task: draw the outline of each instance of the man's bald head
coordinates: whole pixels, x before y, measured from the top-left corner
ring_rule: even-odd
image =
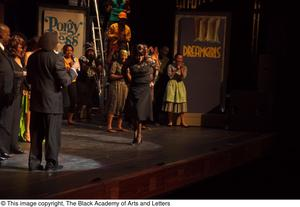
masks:
[[[3,45],[7,45],[10,38],[10,30],[8,26],[4,24],[0,23],[0,41]]]

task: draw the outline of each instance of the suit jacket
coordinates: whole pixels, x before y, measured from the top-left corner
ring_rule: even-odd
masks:
[[[0,153],[4,152],[8,152],[9,149],[6,147],[9,145],[10,141],[10,137],[12,118],[12,109],[11,105],[13,101],[13,92],[14,74],[14,70],[12,61],[10,57],[0,48]]]
[[[30,56],[28,61],[27,68],[27,77],[28,81],[31,85],[31,95],[30,110],[36,112],[52,114],[63,114],[63,104],[62,87],[65,87],[72,83],[70,82],[76,78],[76,73],[72,69],[68,74],[65,68],[64,61],[62,56],[57,54],[53,51],[47,51],[41,49]]]
[[[5,106],[11,104],[11,98],[13,90],[13,86],[14,72],[12,61],[8,56],[4,50],[0,49],[0,110]]]

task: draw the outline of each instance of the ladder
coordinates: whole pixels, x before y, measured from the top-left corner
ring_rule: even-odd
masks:
[[[97,0],[93,0],[96,15],[96,19],[97,20],[93,19],[92,24],[92,35],[94,48],[95,52],[95,56],[98,57],[100,54],[103,69],[102,73],[97,81],[97,84],[99,92],[99,105],[100,109],[104,109],[105,100],[106,94],[105,85],[106,87],[106,75],[104,55],[103,42],[102,36],[101,25],[99,16],[98,5]],[[88,0],[88,5],[90,8],[90,3]]]
[[[103,68],[105,66],[104,55],[103,45],[102,34],[100,20],[99,16],[98,5],[97,0],[94,0],[94,7],[96,11],[96,21],[93,20],[92,25],[92,31],[94,47],[95,51],[95,55],[98,56],[100,53],[101,57],[102,64]]]

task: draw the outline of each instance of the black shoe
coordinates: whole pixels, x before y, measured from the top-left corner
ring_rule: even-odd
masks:
[[[45,169],[47,171],[56,171],[64,168],[63,167],[62,165],[55,165],[52,163],[47,163]]]
[[[33,167],[31,166],[29,166],[29,171],[43,171],[44,169],[42,165],[38,165]]]
[[[19,149],[14,149],[10,152],[13,154],[25,154],[25,153],[22,149],[18,148]]]
[[[0,154],[0,157],[8,159],[8,158],[12,158],[10,157],[12,156],[7,153],[4,152]]]

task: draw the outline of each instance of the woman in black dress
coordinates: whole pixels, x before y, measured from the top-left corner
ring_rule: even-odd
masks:
[[[146,50],[145,45],[139,44],[136,49],[136,53],[133,58],[129,60],[129,64],[127,66],[127,76],[130,83],[128,96],[127,101],[128,106],[127,111],[127,116],[130,117],[134,130],[134,136],[132,144],[138,144],[142,143],[142,122],[153,119],[152,106],[152,101],[150,85],[151,81],[153,81],[153,69],[149,63],[146,58]]]
[[[17,34],[12,36],[10,40],[7,48],[9,53],[9,55],[12,59],[13,66],[14,71],[13,96],[13,101],[10,107],[11,111],[11,123],[10,121],[11,128],[10,151],[11,153],[18,154],[22,154],[25,152],[19,147],[18,142],[18,136],[20,128],[21,105],[21,101],[23,90],[23,83],[25,78],[27,74],[26,70],[23,66],[22,62],[26,51],[26,44],[25,37],[21,34]]]

